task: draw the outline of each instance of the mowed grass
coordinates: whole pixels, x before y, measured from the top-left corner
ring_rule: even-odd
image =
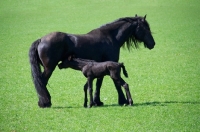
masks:
[[[115,0],[83,1],[79,0],[67,2],[63,0],[53,1],[43,1],[39,0],[21,1],[18,0],[14,1],[0,1],[0,8],[0,90],[0,131],[4,132],[39,131],[99,131],[200,131],[200,43],[200,25],[199,20],[200,2],[197,0],[168,1],[160,0],[152,0],[151,2],[146,0],[126,0],[128,1]],[[142,15],[147,14],[147,19],[150,24],[156,44],[155,48],[151,51],[142,47],[141,45],[140,49],[132,49],[130,52],[126,49],[121,49],[120,62],[124,62],[129,74],[129,78],[125,80],[129,83],[130,89],[135,105],[123,107],[117,105],[117,93],[111,80],[109,77],[105,77],[101,91],[101,100],[106,104],[102,107],[94,107],[90,109],[83,108],[83,85],[86,80],[81,72],[70,70],[62,70],[56,69],[50,79],[48,87],[52,97],[52,107],[48,109],[44,109],[38,108],[37,103],[38,99],[31,79],[28,52],[30,46],[33,41],[45,35],[50,32],[59,31],[77,34],[83,34],[106,23],[113,21],[118,18],[128,16],[134,16],[135,14]]]

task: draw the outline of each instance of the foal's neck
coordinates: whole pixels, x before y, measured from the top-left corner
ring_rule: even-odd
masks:
[[[84,66],[85,66],[94,62],[95,61],[90,60],[92,61],[88,60],[87,60],[76,58],[72,59],[74,60],[69,61],[70,68],[77,70],[82,70]]]

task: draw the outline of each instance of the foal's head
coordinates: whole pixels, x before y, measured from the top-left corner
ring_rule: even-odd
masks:
[[[61,62],[63,63],[58,64],[59,69],[67,68],[71,68],[69,67],[71,66],[69,62],[72,61],[74,56],[70,55],[71,56],[67,56],[69,57],[65,60]]]

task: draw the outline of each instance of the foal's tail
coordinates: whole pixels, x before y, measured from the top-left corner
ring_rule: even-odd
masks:
[[[39,58],[39,57],[38,53],[37,48],[41,40],[39,39],[35,41],[34,41],[31,46],[29,52],[29,58],[31,67],[31,71],[33,82],[35,86],[37,92],[40,96],[42,93],[41,93],[42,91],[42,87],[44,87],[44,84],[42,80],[42,74],[40,66],[41,62]]]
[[[123,74],[126,75],[124,76],[128,78],[128,74],[123,63],[120,63],[120,65],[123,71]]]

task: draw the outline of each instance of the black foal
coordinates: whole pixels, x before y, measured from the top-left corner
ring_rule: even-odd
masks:
[[[132,105],[133,103],[132,98],[130,93],[128,84],[120,77],[121,67],[123,70],[123,75],[124,73],[125,77],[128,77],[128,75],[124,65],[122,64],[124,63],[119,63],[111,61],[101,62],[97,62],[90,60],[75,58],[69,57],[69,60],[67,60],[67,59],[58,65],[59,69],[71,67],[73,69],[82,71],[82,72],[87,79],[87,83],[84,86],[85,99],[84,100],[84,107],[87,107],[87,100],[88,102],[87,95],[87,89],[88,87],[90,98],[90,103],[89,107],[91,107],[94,105],[93,98],[93,91],[92,87],[93,85],[93,81],[95,78],[99,78],[105,76],[105,75],[109,75],[112,79],[116,87],[121,88],[121,86],[125,88],[127,98],[129,105]]]

